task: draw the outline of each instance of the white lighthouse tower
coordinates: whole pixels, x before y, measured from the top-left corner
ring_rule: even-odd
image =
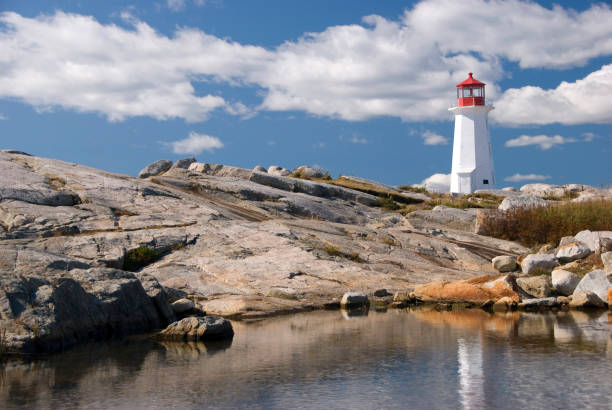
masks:
[[[458,106],[449,109],[455,116],[455,122],[450,193],[471,193],[479,189],[491,189],[495,187],[495,181],[488,123],[488,113],[494,107],[485,105],[485,84],[473,78],[470,72],[468,78],[457,85]]]

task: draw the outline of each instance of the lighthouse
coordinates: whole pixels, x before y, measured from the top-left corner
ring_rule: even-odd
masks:
[[[493,167],[492,154],[488,123],[488,112],[494,108],[490,105],[485,105],[485,83],[476,80],[470,72],[469,77],[457,85],[457,106],[449,109],[454,114],[455,120],[450,192],[466,194],[479,189],[491,189],[495,187],[495,178]]]

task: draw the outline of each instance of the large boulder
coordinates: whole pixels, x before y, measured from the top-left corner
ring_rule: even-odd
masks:
[[[158,160],[148,165],[139,172],[138,177],[141,178],[146,178],[159,175],[167,171],[172,167],[173,163],[169,160]]]
[[[593,292],[580,290],[582,291],[577,291],[572,295],[572,299],[569,304],[569,308],[601,308],[605,307],[605,302],[596,294]]]
[[[581,279],[578,275],[572,272],[565,270],[561,269],[557,269],[552,272],[551,276],[552,284],[556,291],[561,294],[567,296],[571,295],[574,291]]]
[[[612,231],[599,231],[593,232],[588,230],[584,230],[575,235],[576,240],[580,241],[588,246],[591,252],[598,253],[603,253],[607,251],[612,251]]]
[[[260,172],[267,173],[267,169],[264,167],[260,165],[258,165],[253,168],[254,173],[255,172]]]
[[[516,256],[502,255],[501,256],[497,256],[492,259],[492,264],[493,268],[499,272],[511,272],[517,269]]]
[[[179,315],[189,311],[193,310],[195,306],[194,302],[192,300],[185,298],[183,298],[176,301],[171,304],[172,309],[175,314]]]
[[[530,254],[525,257],[521,262],[521,266],[523,273],[531,274],[537,271],[550,271],[559,264],[555,255],[547,254]]]
[[[225,165],[219,164],[205,163],[201,163],[195,162],[190,165],[188,169],[191,171],[208,175],[222,177],[231,177],[243,179],[248,179],[253,171],[249,171],[251,170]]]
[[[536,298],[546,298],[550,296],[552,292],[552,286],[551,277],[547,275],[538,275],[540,276],[525,277],[521,277],[516,280],[517,284],[523,291],[532,296]]]
[[[576,287],[574,293],[581,291],[589,291],[594,293],[603,301],[607,299],[607,294],[608,290],[612,287],[612,284],[606,274],[603,270],[594,270],[583,277]]]
[[[556,254],[557,259],[562,263],[570,262],[574,260],[581,259],[587,257],[591,252],[590,248],[585,244],[576,240],[575,242],[570,243],[560,246]]]
[[[533,183],[524,185],[520,188],[520,192],[538,197],[554,197],[559,198],[564,196],[566,192],[566,189],[560,186],[553,185],[540,183]]]
[[[506,211],[513,209],[520,208],[532,208],[536,207],[547,206],[547,201],[541,198],[535,196],[529,195],[521,195],[517,196],[512,196],[505,198],[502,202],[498,207],[499,210]]]
[[[340,303],[341,307],[347,309],[363,307],[369,305],[369,300],[367,295],[362,293],[354,292],[348,292],[343,295]]]
[[[301,167],[297,167],[294,171],[294,174],[299,174],[304,177],[311,178],[321,178],[325,175],[324,174],[323,170],[319,168],[315,168],[308,166],[299,166]]]
[[[291,172],[283,167],[273,165],[268,168],[267,173],[272,175],[281,176],[286,176],[290,175]]]
[[[210,316],[203,317],[189,317],[173,323],[157,335],[161,340],[182,341],[196,341],[219,340],[233,337],[234,333],[233,328],[230,321],[222,318],[218,318]]]
[[[440,302],[459,303],[464,302],[481,304],[490,300],[498,300],[507,296],[518,303],[519,299],[515,279],[511,274],[506,276],[482,276],[454,282],[440,281],[433,282],[417,287],[414,292],[415,296],[425,302]]]

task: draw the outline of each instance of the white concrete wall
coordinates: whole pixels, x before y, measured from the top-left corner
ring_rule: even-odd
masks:
[[[451,177],[451,193],[470,193],[480,189],[491,189],[495,187],[495,181],[488,123],[488,112],[494,108],[490,106],[471,106],[467,107],[454,107],[449,110],[455,114],[455,125]],[[484,184],[483,180],[488,180],[489,184]]]

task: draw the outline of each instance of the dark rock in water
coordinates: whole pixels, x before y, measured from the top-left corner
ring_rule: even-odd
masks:
[[[158,337],[163,340],[186,341],[199,341],[223,339],[232,337],[234,333],[231,322],[225,319],[208,316],[203,317],[189,317],[173,323],[159,333]]]
[[[379,289],[375,291],[374,294],[375,297],[384,297],[390,296],[394,295],[390,293],[385,289]]]
[[[32,353],[58,351],[81,341],[121,336],[153,330],[167,325],[168,316],[162,312],[168,308],[157,309],[154,302],[156,295],[149,296],[136,276],[132,273],[110,268],[90,267],[84,263],[37,250],[13,248],[4,245],[0,250],[0,328],[7,330],[5,344],[8,351],[18,351]],[[151,279],[148,285],[150,290],[154,287]],[[160,303],[164,300],[157,296]]]
[[[169,170],[173,165],[172,161],[168,160],[158,160],[148,165],[139,172],[138,177],[141,178],[147,178],[151,176],[156,176],[160,174]]]
[[[348,292],[343,295],[342,299],[340,304],[342,308],[351,309],[365,306],[369,306],[369,300],[367,295],[361,293],[353,292]]]

